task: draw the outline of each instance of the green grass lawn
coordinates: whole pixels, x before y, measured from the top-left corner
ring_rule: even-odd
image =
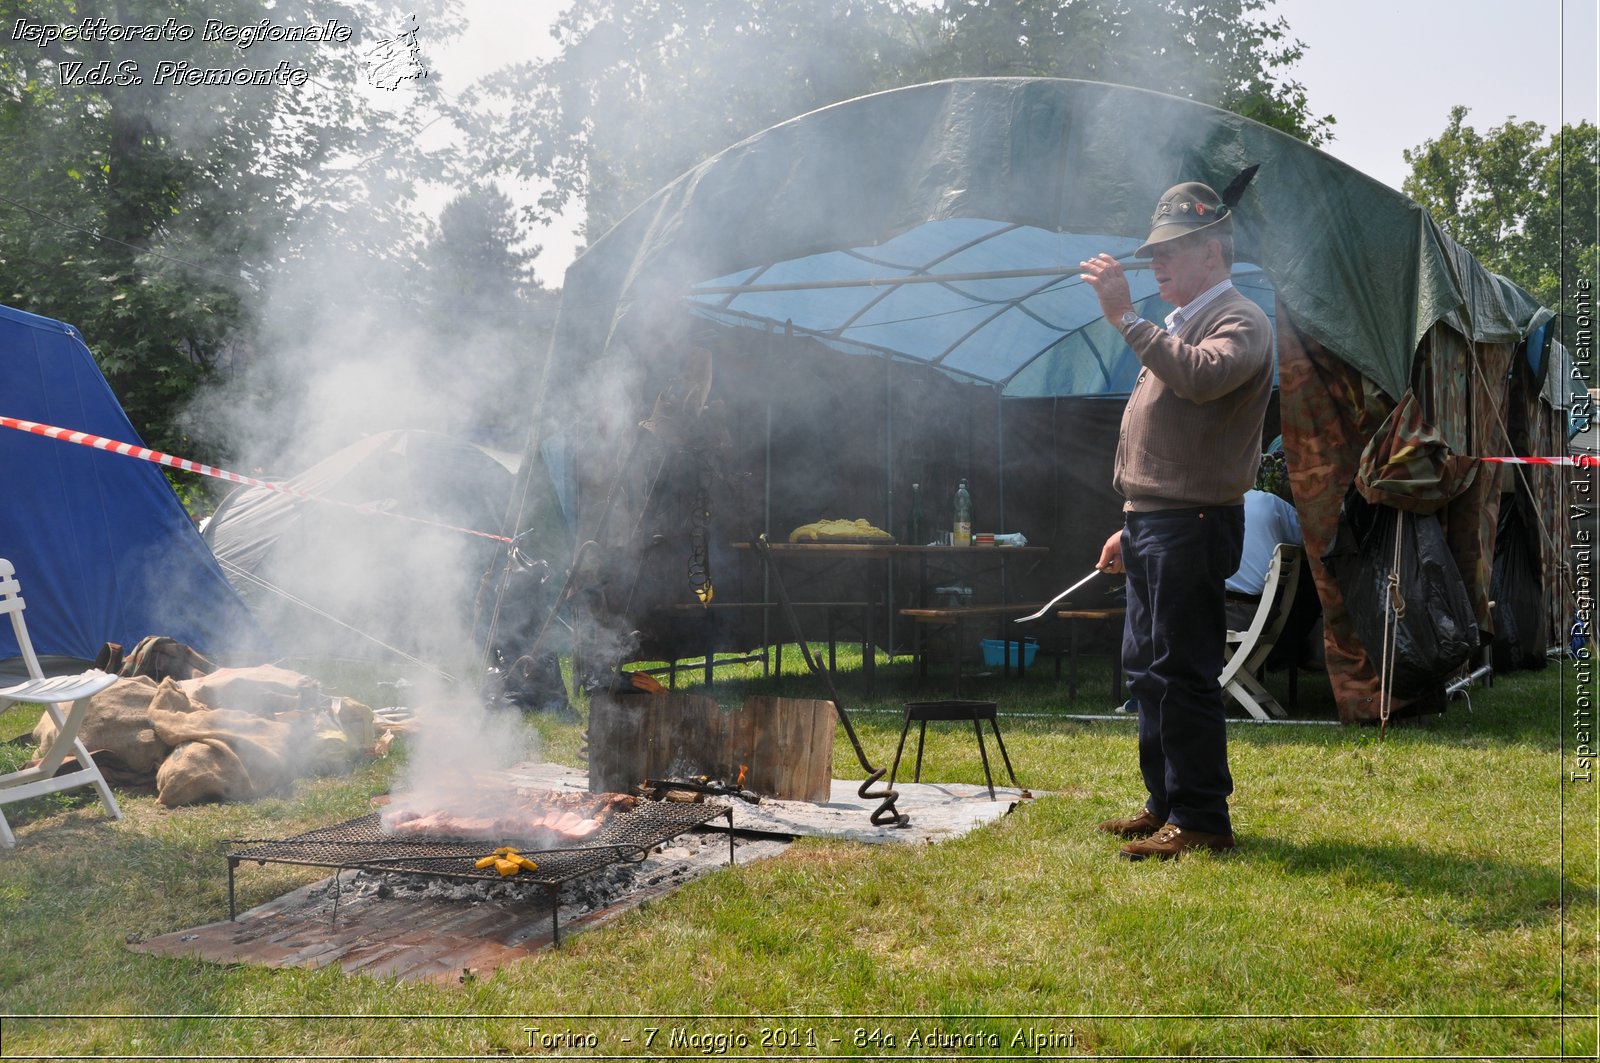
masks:
[[[1107,712],[1109,679],[1102,659],[1069,703],[1046,665],[1019,682],[976,676],[962,695],[998,702],[1003,734],[1022,782],[1038,797],[994,824],[938,846],[875,846],[803,839],[778,858],[716,873],[546,955],[455,986],[398,984],[328,971],[274,970],[145,957],[124,944],[226,916],[225,839],[275,837],[360,814],[388,784],[388,760],[254,804],[163,810],[148,796],[121,793],[125,820],[109,823],[90,799],[61,795],[7,808],[21,844],[0,857],[0,1057],[486,1058],[494,1055],[810,1057],[1106,1056],[1517,1058],[1596,1054],[1597,781],[1571,778],[1578,690],[1574,664],[1505,676],[1439,715],[1377,729],[1336,727],[1326,678],[1301,675],[1296,723],[1230,727],[1237,853],[1133,864],[1115,859],[1118,841],[1093,832],[1095,821],[1132,810],[1141,798],[1131,721],[1068,718]],[[840,692],[873,763],[888,766],[905,701],[947,696],[946,676],[913,689],[907,663],[879,664],[877,691],[866,691],[857,661],[841,661]],[[982,782],[971,730],[931,726],[923,780]],[[760,679],[757,665],[719,667],[715,693],[732,701],[751,691],[826,696],[792,654],[782,679]],[[240,877],[240,905],[258,904],[324,872],[269,864]],[[553,759],[576,765],[583,706],[577,719],[531,718]],[[0,741],[31,729],[37,713],[17,707],[0,717]],[[862,777],[844,733],[836,739],[835,776]]]

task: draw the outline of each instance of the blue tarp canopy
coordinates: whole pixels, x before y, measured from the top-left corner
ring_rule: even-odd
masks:
[[[11,429],[0,429],[0,468],[5,488],[0,494],[0,555],[13,562],[26,604],[24,615],[33,647],[40,654],[93,659],[106,641],[130,648],[146,635],[167,635],[210,655],[259,642],[260,635],[158,465]],[[5,415],[143,445],[76,329],[61,322],[0,306],[0,409]],[[0,621],[0,659],[19,653],[10,624]]]
[[[1078,278],[1077,263],[1102,251],[1128,257],[1141,240],[1120,236],[1057,233],[1030,226],[980,219],[956,218],[926,223],[881,244],[810,255],[715,278],[691,288],[690,301],[703,318],[731,325],[782,322],[843,352],[883,354],[936,367],[953,376],[996,387],[1008,398],[1127,394],[1140,366],[1115,329],[1103,319],[1093,291]],[[1158,295],[1150,271],[1134,268],[1127,276],[1139,312],[1157,321],[1171,309]],[[1235,283],[1273,315],[1273,288],[1259,268],[1242,264],[1235,269]]]

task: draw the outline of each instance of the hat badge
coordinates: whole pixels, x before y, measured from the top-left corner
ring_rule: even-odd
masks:
[[[1195,211],[1197,215],[1203,216],[1205,212],[1205,204],[1197,202],[1195,205]]]
[[[1179,211],[1186,213],[1190,210],[1190,204],[1186,202],[1179,204]]]

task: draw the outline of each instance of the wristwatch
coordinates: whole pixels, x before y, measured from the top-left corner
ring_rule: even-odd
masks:
[[[1119,320],[1118,326],[1120,330],[1124,332],[1142,319],[1136,311],[1131,310],[1124,313]]]

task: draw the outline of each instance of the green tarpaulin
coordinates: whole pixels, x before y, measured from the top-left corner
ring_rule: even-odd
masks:
[[[1484,270],[1409,199],[1296,139],[1211,106],[1132,88],[1056,79],[970,79],[916,86],[841,103],[773,127],[711,158],[653,196],[576,261],[566,276],[556,349],[587,359],[604,350],[609,339],[685,300],[716,321],[785,324],[849,350],[887,351],[1025,396],[1121,392],[1128,386],[1126,354],[1076,275],[1076,262],[1093,251],[1128,252],[1148,233],[1151,206],[1169,184],[1198,178],[1220,188],[1248,164],[1262,164],[1238,211],[1237,246],[1242,261],[1260,266],[1240,276],[1270,310],[1273,289],[1303,330],[1397,398],[1406,390],[1414,351],[1431,323],[1443,319],[1480,342],[1514,342],[1535,324],[1541,310],[1523,291]],[[912,280],[941,274],[967,278],[952,282],[824,287],[842,282]],[[1136,297],[1155,303],[1153,283],[1135,273]],[[1001,271],[1038,271],[1030,277],[992,277]]]

